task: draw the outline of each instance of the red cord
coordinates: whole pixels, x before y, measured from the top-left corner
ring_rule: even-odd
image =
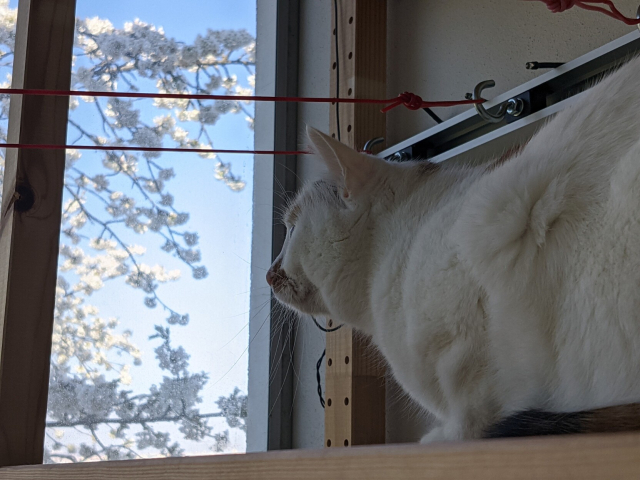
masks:
[[[372,104],[388,105],[381,112],[386,112],[400,105],[404,105],[411,110],[416,110],[422,108],[443,107],[484,103],[485,99],[455,101],[425,102],[419,96],[406,92],[393,99],[373,99],[298,97],[248,96],[161,93],[117,92],[95,91],[71,91],[39,89],[23,89],[5,88],[0,90],[0,94],[14,94],[44,96],[78,96],[171,99],[223,100],[232,101],[266,101],[289,102],[330,103]],[[303,155],[311,153],[304,151],[282,151],[219,149],[200,148],[111,146],[101,145],[65,145],[43,144],[0,143],[0,148],[7,148],[56,150],[69,149],[111,151],[174,152],[246,154],[291,155]]]
[[[485,99],[470,100],[425,102],[418,96],[407,92],[400,94],[397,98],[387,99],[332,98],[316,97],[291,97],[257,96],[218,95],[200,94],[152,93],[126,92],[88,91],[71,91],[39,89],[22,89],[4,88],[0,90],[0,94],[18,94],[44,96],[78,96],[134,98],[169,99],[223,100],[232,101],[288,102],[325,103],[372,104],[389,105],[381,111],[384,112],[403,104],[412,111],[422,108],[445,107],[460,105],[477,104],[484,103]]]
[[[640,19],[635,19],[624,16],[615,6],[611,0],[538,0],[545,3],[550,10],[555,13],[560,13],[575,6],[588,10],[602,13],[631,26],[632,25],[640,25]],[[592,4],[597,4],[606,5],[610,9],[594,5]]]
[[[459,101],[450,101],[428,102],[423,101],[422,98],[414,94],[408,92],[404,92],[394,99],[386,100],[385,103],[391,103],[380,111],[384,113],[400,105],[402,105],[411,110],[416,110],[424,108],[439,107],[447,107],[460,105],[477,104],[483,103],[487,100],[481,99],[476,100],[472,99]]]
[[[311,152],[303,151],[282,151],[260,150],[211,149],[205,148],[154,147],[122,146],[96,145],[69,145],[45,144],[0,143],[0,148],[36,149],[43,150],[55,150],[74,149],[78,150],[121,151],[163,152],[177,152],[184,153],[188,152],[195,153],[214,153],[237,154],[255,154],[278,155],[298,155],[311,154]]]

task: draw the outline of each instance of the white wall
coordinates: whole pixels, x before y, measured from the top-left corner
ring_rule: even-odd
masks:
[[[552,14],[542,3],[511,0],[388,0],[388,27],[387,90],[390,98],[405,90],[415,93],[426,99],[460,99],[480,81],[490,78],[496,80],[496,88],[485,91],[488,99],[527,81],[544,72],[525,70],[526,61],[568,61],[627,33],[633,29],[607,17],[575,8],[562,14]],[[296,344],[295,361],[296,365],[293,448],[321,448],[323,444],[324,413],[319,404],[316,390],[315,365],[324,347],[324,335],[309,321],[301,321]],[[331,0],[301,0],[299,92],[301,96],[329,96]],[[387,441],[393,443],[416,441],[423,432],[426,421],[395,387],[388,388]],[[433,121],[423,112],[397,108],[387,116],[387,147],[434,125]],[[308,124],[327,132],[329,127],[329,106],[320,104],[300,104],[298,112],[300,125],[299,145],[305,148],[304,125]],[[318,178],[320,167],[313,157],[300,157],[298,171],[301,182]],[[634,16],[639,0],[616,0],[617,7],[629,16]],[[438,115],[446,119],[461,112],[463,108],[437,109]]]

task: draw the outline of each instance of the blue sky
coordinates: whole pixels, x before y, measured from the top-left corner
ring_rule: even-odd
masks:
[[[176,209],[189,212],[191,217],[186,230],[199,232],[203,263],[210,273],[206,280],[194,281],[188,269],[164,252],[159,251],[161,240],[150,235],[129,237],[129,241],[148,247],[143,262],[151,264],[160,263],[169,269],[180,268],[184,277],[177,282],[161,285],[158,291],[164,301],[180,312],[189,312],[191,320],[187,327],[172,327],[173,346],[182,345],[191,355],[191,372],[206,371],[210,379],[205,389],[201,412],[212,412],[218,410],[214,402],[219,396],[229,394],[236,385],[246,393],[249,295],[249,269],[251,234],[253,158],[249,155],[224,156],[221,160],[232,163],[232,171],[248,183],[241,193],[233,192],[214,178],[214,160],[202,159],[194,154],[164,154],[157,162],[167,167],[172,166],[178,175],[170,183],[169,191],[176,197]],[[185,0],[180,2],[161,0],[78,0],[77,17],[84,18],[97,16],[108,19],[118,28],[135,19],[163,27],[167,36],[189,42],[208,29],[246,29],[255,36],[255,0]],[[166,326],[166,313],[159,308],[151,310],[143,306],[143,294],[116,280],[87,300],[99,307],[101,316],[119,318],[122,329],[133,330],[133,340],[143,351],[142,366],[131,368],[133,380],[131,388],[135,392],[147,390],[150,385],[161,381],[162,373],[157,367],[153,351],[158,342],[148,342],[155,324]],[[211,130],[215,147],[249,149],[253,148],[253,135],[242,114],[224,116]],[[85,151],[78,165],[90,173],[101,163],[101,155]],[[188,448],[188,453],[208,453],[204,448],[181,440],[175,429],[171,436]],[[244,435],[235,435],[234,448],[244,451]],[[161,113],[145,100],[144,114],[157,115]],[[83,121],[89,124],[97,120],[87,113]],[[76,137],[70,127],[70,141]],[[17,0],[11,0],[11,7],[17,6]]]

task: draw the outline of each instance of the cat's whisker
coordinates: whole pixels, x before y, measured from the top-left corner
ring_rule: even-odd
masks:
[[[279,400],[285,386],[290,371],[293,370],[293,363],[294,362],[290,361],[287,366],[284,377],[283,377],[280,388],[272,406],[268,414],[271,415]],[[293,322],[290,322],[289,329],[287,333],[287,337],[286,342],[290,337],[292,332],[293,326]],[[278,363],[281,364],[282,362],[282,353]],[[270,380],[270,385],[272,382]]]
[[[269,383],[271,384],[276,374],[278,369],[282,362],[282,357],[284,354],[284,350],[290,338],[293,323],[292,319],[285,316],[293,312],[284,311],[282,316],[283,322],[279,326],[277,334],[279,334],[278,343],[276,346],[275,351],[280,351],[280,356],[276,362],[274,363],[272,371],[270,372]],[[282,339],[283,331],[282,327],[286,324],[288,327],[288,331],[286,332],[284,341],[282,349],[280,349],[280,340]]]

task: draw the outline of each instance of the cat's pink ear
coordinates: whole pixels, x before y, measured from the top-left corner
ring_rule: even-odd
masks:
[[[344,189],[343,195],[346,199],[350,196],[356,196],[364,191],[371,180],[377,163],[375,159],[360,153],[315,129],[307,126],[307,134],[313,149],[324,161],[336,185]]]

